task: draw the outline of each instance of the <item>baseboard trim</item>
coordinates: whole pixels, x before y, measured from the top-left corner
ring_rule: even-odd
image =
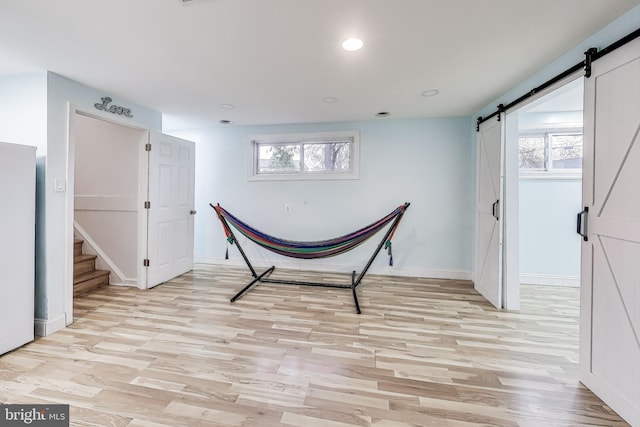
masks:
[[[63,314],[58,317],[54,319],[40,319],[38,318],[34,319],[34,332],[36,336],[44,337],[52,334],[66,327],[65,315]]]
[[[472,280],[472,272],[456,270],[439,270],[416,268],[403,268],[387,266],[383,267],[377,266],[372,266],[369,271],[369,274],[383,275],[388,276],[413,277],[441,279],[462,280],[468,281]],[[351,273],[354,266],[345,264],[320,262],[307,263],[285,260],[278,260],[276,261],[264,260],[251,261],[254,267],[267,268],[273,265],[285,269],[339,273]],[[238,267],[247,267],[242,259],[226,259],[217,257],[195,256],[193,261],[197,264],[222,265]]]
[[[561,276],[555,275],[533,274],[520,274],[520,283],[523,284],[534,285],[551,286],[580,287],[580,276]]]

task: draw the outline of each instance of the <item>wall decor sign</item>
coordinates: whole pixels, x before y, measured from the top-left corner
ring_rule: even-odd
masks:
[[[132,114],[131,109],[115,105],[107,105],[112,102],[112,98],[108,97],[102,97],[101,100],[103,102],[94,104],[96,109],[101,110],[115,114],[122,115],[129,118],[133,118]]]

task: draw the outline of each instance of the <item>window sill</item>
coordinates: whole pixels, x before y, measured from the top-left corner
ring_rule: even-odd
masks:
[[[570,172],[555,172],[539,171],[533,172],[522,172],[518,175],[520,180],[582,180],[582,171]]]
[[[248,181],[316,181],[339,180],[355,180],[359,179],[359,175],[352,173],[346,173],[342,174],[332,173],[314,173],[316,174],[308,173],[299,173],[297,174],[267,174],[251,175],[248,177]]]

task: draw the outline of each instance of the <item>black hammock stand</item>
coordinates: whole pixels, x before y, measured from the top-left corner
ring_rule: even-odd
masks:
[[[321,241],[303,242],[280,239],[261,232],[251,227],[218,205],[209,204],[215,211],[223,227],[227,240],[231,244],[235,244],[254,279],[229,300],[233,303],[249,290],[257,282],[267,283],[324,287],[332,288],[351,289],[357,313],[361,313],[356,290],[376,257],[383,247],[387,249],[390,259],[390,265],[394,265],[391,248],[391,240],[405,211],[411,203],[405,203],[381,219],[352,233],[336,238]],[[356,271],[351,272],[351,285],[277,279],[272,279],[268,277],[275,269],[273,265],[261,274],[257,274],[234,234],[230,224],[246,237],[257,244],[273,252],[290,257],[306,259],[331,257],[348,251],[358,246],[391,223],[382,239],[361,272],[356,279]]]

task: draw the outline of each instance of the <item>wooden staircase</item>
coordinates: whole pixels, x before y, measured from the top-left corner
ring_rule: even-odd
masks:
[[[88,293],[101,287],[109,285],[109,277],[110,271],[106,270],[96,270],[95,265],[96,255],[87,255],[83,254],[83,240],[74,239],[74,297],[83,294]]]

